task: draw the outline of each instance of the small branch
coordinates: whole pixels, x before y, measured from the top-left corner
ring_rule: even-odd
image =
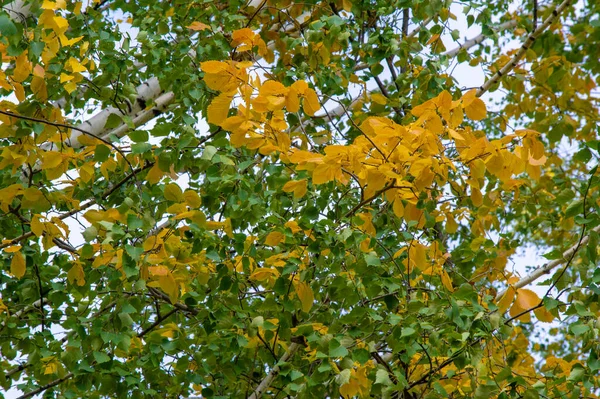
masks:
[[[533,0],[533,30],[535,31],[537,28],[538,10],[538,5],[537,0]]]
[[[73,377],[75,373],[71,372],[70,372],[61,378],[53,381],[47,384],[27,393],[23,395],[18,397],[17,399],[24,399],[29,398],[47,390],[48,389],[60,384],[61,383]]]
[[[355,214],[360,208],[374,200],[376,198],[383,193],[391,189],[410,189],[411,187],[398,186],[394,185],[390,185],[379,190],[372,196],[362,201],[343,216],[345,217],[349,217]]]
[[[270,353],[276,362],[278,360],[276,355],[274,351],[268,344],[260,334],[261,333],[257,332],[257,336],[259,339],[264,345]]]
[[[165,320],[173,314],[177,312],[178,309],[176,307],[169,312],[163,315],[157,315],[157,319],[149,326],[138,334],[138,338],[141,338],[147,334],[162,323]]]
[[[147,164],[144,166],[135,170],[113,186],[104,192],[101,196],[100,196],[102,200],[110,195],[122,186],[129,180],[133,178],[137,174],[143,171],[152,167],[154,164],[153,162]],[[98,203],[98,199],[93,199],[78,207],[78,208],[57,216],[58,220],[63,220],[81,212]],[[8,241],[0,245],[0,249],[8,247],[31,237],[35,234],[31,231],[30,231]]]
[[[188,306],[179,302],[171,303],[170,297],[166,294],[162,292],[157,289],[150,287],[148,290],[152,296],[167,302],[176,308],[185,312],[192,313],[190,314],[196,315],[198,314],[198,310],[194,308]]]

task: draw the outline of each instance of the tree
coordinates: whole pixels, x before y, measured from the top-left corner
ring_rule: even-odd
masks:
[[[22,397],[57,397],[353,398],[566,398],[597,397],[600,381],[598,232],[600,228],[598,109],[600,2],[490,2],[339,0],[327,2],[275,0],[229,1],[17,1],[3,6],[0,15],[0,95],[0,216],[2,271],[0,275],[0,386],[20,390]],[[548,263],[519,276],[511,263],[526,245],[540,249]],[[451,73],[457,64],[483,69],[485,79],[463,88]],[[480,26],[481,35],[465,39],[455,27],[460,12],[470,26]],[[547,287],[544,295],[531,290],[537,283]]]

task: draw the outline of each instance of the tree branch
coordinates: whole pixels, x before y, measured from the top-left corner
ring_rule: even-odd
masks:
[[[482,33],[468,40],[463,43],[458,45],[458,47],[444,53],[443,55],[449,58],[455,57],[460,51],[465,50],[465,51],[479,44],[485,40],[488,37]],[[516,20],[512,20],[501,24],[493,28],[494,31],[501,31],[509,29],[514,27],[518,24]]]
[[[506,64],[481,86],[477,91],[477,97],[479,97],[488,91],[493,85],[499,81],[501,77],[506,75],[515,68],[520,60],[524,57],[526,52],[532,45],[540,34],[553,23],[564,10],[571,4],[572,0],[564,0],[558,7],[554,9],[549,17],[536,29],[528,36],[524,43],[518,51],[507,64]]]
[[[545,274],[549,274],[551,270],[560,265],[572,257],[580,248],[586,246],[591,236],[588,234],[570,248],[563,252],[562,258],[551,261],[540,267],[521,279],[511,287],[515,289],[521,288],[533,282]],[[504,289],[496,295],[495,300],[497,302],[502,298],[508,289]],[[590,230],[593,232],[600,233],[600,225]]]
[[[102,194],[100,197],[103,199],[107,197],[123,185],[129,180],[133,178],[137,174],[153,166],[155,164],[153,163],[148,163],[142,167],[135,170]],[[96,199],[92,199],[79,207],[63,214],[57,216],[58,219],[63,220],[74,215],[83,211],[96,204],[97,204],[98,200]],[[35,234],[31,231],[30,231],[17,237],[5,242],[0,245],[0,249],[2,249],[15,244],[31,237]]]
[[[65,381],[73,377],[74,373],[72,372],[67,373],[64,377],[60,378],[40,387],[23,395],[18,397],[17,399],[24,399],[29,398],[36,395]]]
[[[296,343],[291,343],[286,351],[280,359],[277,365],[272,368],[266,376],[255,389],[253,393],[249,397],[249,399],[257,399],[261,398],[262,394],[268,389],[278,374],[280,370],[279,363],[283,363],[288,361],[295,353],[299,349],[300,345]]]

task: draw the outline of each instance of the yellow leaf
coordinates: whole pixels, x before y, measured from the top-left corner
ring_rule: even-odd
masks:
[[[322,163],[315,168],[313,172],[313,179],[312,181],[314,185],[324,184],[334,180],[342,174],[341,165],[337,163]]]
[[[70,94],[76,90],[77,88],[76,82],[72,81],[63,86],[66,91]]]
[[[26,263],[24,258],[21,252],[16,252],[13,256],[10,269],[12,275],[19,279],[23,277],[25,273],[26,269]]]
[[[171,303],[176,303],[179,296],[179,288],[177,283],[175,279],[172,274],[168,271],[167,275],[159,277],[158,282],[160,287],[169,297]]]
[[[201,69],[205,72],[204,81],[208,87],[216,91],[227,93],[233,92],[237,89],[244,79],[244,77],[240,75],[246,72],[244,70],[237,69],[233,64],[216,61],[209,61],[201,63]]]
[[[15,68],[12,76],[13,80],[20,83],[24,81],[28,78],[32,71],[32,65],[28,58],[27,52],[24,52],[16,58],[15,63]]]
[[[485,118],[487,114],[485,103],[480,99],[476,97],[476,91],[477,90],[473,89],[463,95],[462,100],[462,105],[465,111],[468,118],[475,120],[481,120]]]
[[[250,279],[258,281],[265,281],[272,278],[277,277],[281,274],[279,272],[277,269],[267,268],[258,268],[254,270],[254,272],[250,275]]]
[[[165,197],[168,201],[179,202],[183,200],[183,193],[181,189],[178,185],[174,183],[169,183],[171,184],[166,185],[164,191],[164,195]]]
[[[213,99],[211,103],[207,109],[207,118],[208,122],[219,126],[227,119],[230,108],[230,106],[233,96],[226,93],[221,93],[220,95]]]
[[[188,206],[193,207],[191,208],[196,208],[200,207],[201,203],[201,199],[197,192],[193,190],[189,189],[183,193],[183,197]]]
[[[231,238],[233,238],[233,229],[232,225],[231,220],[230,218],[226,218],[226,219],[223,223],[223,229],[228,237]]]
[[[56,2],[51,1],[47,0],[44,0],[42,4],[41,8],[47,10],[56,10],[58,7],[56,3]]]
[[[289,89],[284,86],[284,85],[277,81],[271,80],[267,80],[269,81],[264,82],[259,91],[259,95],[276,96],[282,96],[286,95]]]
[[[306,90],[304,105],[304,110],[308,116],[314,116],[316,112],[320,109],[320,105],[318,97],[316,93],[313,89],[310,88]]]
[[[159,182],[160,180],[165,174],[159,167],[157,162],[156,162],[153,167],[149,170],[146,176],[146,180],[151,184],[155,184]]]
[[[45,226],[43,222],[41,222],[41,219],[39,215],[35,215],[32,219],[30,225],[31,231],[38,237],[42,236],[45,230]]]
[[[385,105],[387,102],[387,98],[383,95],[378,93],[374,93],[370,95],[372,102],[376,103],[377,104]]]
[[[511,317],[515,317],[520,314],[522,315],[517,318],[517,320],[527,323],[531,321],[531,312],[526,312],[540,303],[540,299],[535,292],[523,288],[517,289],[517,298],[515,302],[511,308],[509,313]]]
[[[30,87],[36,98],[40,101],[45,102],[48,98],[46,82],[43,78],[36,76],[35,75],[32,79]]]
[[[538,159],[535,159],[533,155],[530,150],[529,154],[528,159],[529,164],[535,166],[540,166],[545,164],[547,160],[547,157],[544,155]]]
[[[69,70],[74,73],[79,73],[88,71],[87,70],[87,68],[81,64],[78,60],[73,57],[70,57],[66,64],[67,71],[68,70]]]
[[[450,118],[450,113],[452,105],[452,96],[447,90],[443,90],[433,101],[438,106],[438,111],[447,122]]]
[[[357,215],[362,221],[362,224],[358,226],[359,229],[365,233],[369,235],[374,236],[376,235],[376,230],[372,222],[372,217],[370,213],[361,213]]]
[[[83,268],[81,264],[79,263],[75,263],[71,268],[68,273],[67,276],[68,281],[72,284],[74,281],[79,286],[83,286],[85,283],[85,276]]]
[[[289,228],[292,232],[294,234],[298,232],[302,231],[302,229],[295,220],[291,220],[287,222],[286,222],[284,226],[284,227]]]
[[[458,224],[452,214],[447,214],[446,217],[446,231],[450,234],[455,234],[458,229]]]
[[[295,198],[301,198],[306,194],[307,190],[307,179],[302,179],[300,180],[294,181],[294,180],[287,182],[283,187],[283,191],[286,192],[293,192]]]
[[[487,117],[487,112],[485,104],[481,99],[477,98],[468,106],[465,110],[467,117],[473,120],[481,120]]]
[[[370,248],[371,238],[366,238],[360,242],[360,250],[364,253],[368,253],[372,251],[372,250],[371,246]]]
[[[511,286],[509,286],[506,292],[499,301],[497,305],[499,309],[498,311],[502,314],[506,312],[510,305],[513,301],[515,296],[515,289]]]
[[[448,274],[445,270],[442,270],[441,273],[441,279],[442,283],[447,290],[451,292],[455,291],[454,290],[451,279],[450,278]]]
[[[276,246],[285,239],[283,233],[274,231],[268,234],[265,240],[265,245],[274,246]]]
[[[90,210],[83,214],[83,217],[90,223],[96,223],[105,219],[105,217],[104,212],[96,210]]]
[[[7,247],[3,250],[7,253],[13,253],[18,251],[23,247],[20,245],[14,245]]]
[[[207,30],[205,29],[211,30],[210,26],[198,21],[194,21],[193,23],[186,27],[189,29],[195,31],[200,31]]]
[[[14,91],[14,93],[17,98],[20,102],[23,102],[25,99],[26,98],[25,93],[23,86],[19,83],[15,81],[13,81],[12,84]]]
[[[200,63],[200,65],[203,72],[210,74],[219,74],[225,71],[230,67],[227,63],[218,61],[207,61]]]
[[[175,219],[179,220],[180,219],[189,219],[193,222],[201,226],[205,225],[206,223],[206,218],[205,214],[201,211],[197,210],[193,210],[193,211],[184,212],[176,215]]]
[[[394,200],[393,207],[393,211],[396,216],[400,218],[403,217],[404,213],[404,206],[401,200],[397,198],[397,199]]]
[[[286,109],[290,112],[295,113],[299,111],[300,106],[299,97],[299,93],[293,88],[291,88],[286,97],[285,102]]]
[[[554,320],[554,316],[544,307],[543,306],[534,310],[535,316],[536,314],[537,319],[543,322],[551,322]]]
[[[479,189],[475,187],[471,187],[471,195],[470,197],[472,201],[474,206],[479,207],[483,204],[483,198],[480,190]]]
[[[205,228],[209,230],[217,230],[223,228],[223,222],[213,221],[209,221],[205,223]]]
[[[541,300],[536,293],[528,289],[521,288],[517,290],[517,298],[515,303],[519,305],[523,310],[531,309],[539,304]]]
[[[455,130],[453,129],[448,129],[448,132],[450,136],[456,140],[464,140],[464,137]]]
[[[165,266],[160,265],[162,266],[152,266],[148,267],[148,270],[151,276],[167,276],[169,272],[168,268]]]
[[[412,241],[409,250],[409,256],[410,262],[420,270],[425,270],[429,266],[427,262],[426,255],[426,247],[422,244],[417,241]]]
[[[63,83],[75,79],[75,76],[66,74],[65,73],[61,73],[60,76],[60,82]]]
[[[440,38],[440,34],[435,34],[433,35],[432,35],[430,39],[427,41],[426,45],[428,45],[436,41]]]
[[[303,282],[297,282],[295,289],[302,306],[302,310],[305,312],[309,312],[313,305],[314,297],[313,291],[307,283]]]

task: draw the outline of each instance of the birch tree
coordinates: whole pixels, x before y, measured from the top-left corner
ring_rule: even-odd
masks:
[[[285,0],[220,1],[17,1],[2,5],[0,12],[0,232],[0,387],[20,397],[69,398],[371,398],[596,398],[599,392],[600,270],[597,265],[600,196],[597,165],[600,154],[598,101],[600,30],[600,6],[596,1],[494,2],[346,0],[296,2]],[[547,261],[536,268],[521,252],[532,249]],[[468,84],[455,73],[457,66],[474,74]]]

